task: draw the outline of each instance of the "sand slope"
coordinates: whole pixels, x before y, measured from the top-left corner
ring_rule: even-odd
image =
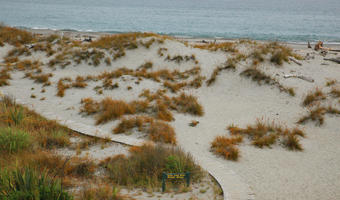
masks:
[[[250,80],[239,76],[239,74],[247,63],[241,63],[236,71],[223,71],[214,84],[208,88],[205,84],[201,89],[187,89],[186,92],[198,97],[199,102],[203,105],[205,112],[204,117],[196,117],[175,113],[175,120],[171,124],[176,130],[179,145],[192,154],[198,162],[216,176],[217,180],[227,187],[225,193],[226,199],[247,199],[252,198],[264,200],[281,199],[307,200],[327,199],[331,200],[340,199],[340,156],[340,135],[339,116],[326,117],[324,126],[316,127],[312,122],[301,126],[307,132],[307,138],[302,140],[304,151],[300,152],[292,152],[277,146],[271,149],[266,148],[261,149],[245,144],[240,146],[241,156],[238,162],[228,161],[216,156],[210,152],[210,144],[215,136],[226,134],[227,125],[235,124],[244,127],[249,124],[253,124],[257,118],[263,118],[270,121],[274,120],[290,127],[294,127],[299,117],[306,112],[306,108],[301,106],[302,99],[308,91],[318,86],[323,87],[328,79],[335,79],[340,80],[340,65],[324,61],[322,56],[316,54],[314,60],[302,61],[302,66],[291,63],[278,68],[269,63],[265,63],[259,67],[277,78],[283,85],[295,88],[296,96],[292,97],[272,86],[260,86]],[[92,117],[83,116],[79,114],[80,100],[86,97],[101,99],[107,96],[128,101],[136,99],[142,90],[147,88],[154,91],[162,86],[150,80],[144,80],[138,85],[134,84],[136,78],[128,76],[118,79],[120,88],[110,91],[104,90],[103,95],[98,95],[93,89],[97,83],[92,82],[84,89],[68,89],[64,98],[56,97],[56,83],[61,77],[94,74],[124,66],[131,69],[135,69],[146,61],[153,61],[155,69],[178,69],[182,71],[191,68],[196,65],[190,62],[179,64],[168,62],[156,54],[159,46],[168,48],[168,52],[171,56],[175,54],[188,55],[195,54],[204,75],[209,77],[216,66],[225,62],[228,55],[221,52],[213,52],[193,48],[176,41],[166,40],[165,44],[153,44],[150,49],[140,48],[128,51],[126,56],[112,63],[112,66],[101,65],[97,67],[81,64],[77,66],[69,66],[64,69],[50,70],[53,74],[51,87],[46,87],[46,93],[40,93],[41,86],[28,79],[23,79],[24,74],[16,71],[12,76],[11,85],[0,88],[3,92],[9,94],[30,104],[40,112],[50,113],[62,120],[70,120],[94,127],[95,123]],[[96,127],[102,131],[105,135],[124,142],[138,143],[145,139],[138,134],[126,135],[112,135],[111,130],[119,121],[114,121]],[[297,78],[284,79],[283,74],[295,74],[307,76],[315,79],[314,84]],[[292,46],[299,54],[304,55],[313,51],[300,46]],[[6,46],[0,49],[0,59],[12,47]],[[200,121],[198,127],[191,127],[187,125],[194,119]],[[34,54],[33,57],[44,60],[43,54]],[[133,90],[126,90],[127,86],[131,86]],[[37,98],[30,98],[31,94],[35,94]],[[45,101],[40,101],[40,97],[46,97]],[[329,65],[320,65],[325,62]]]

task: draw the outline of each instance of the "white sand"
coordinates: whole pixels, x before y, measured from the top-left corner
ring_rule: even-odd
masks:
[[[260,86],[250,80],[239,76],[241,70],[246,63],[241,63],[237,72],[223,71],[211,87],[204,86],[198,90],[191,89],[186,91],[198,97],[204,108],[206,114],[202,117],[193,117],[189,115],[175,114],[175,120],[171,124],[176,130],[179,145],[192,154],[199,163],[216,177],[226,188],[225,195],[227,199],[240,199],[255,198],[261,200],[284,199],[300,200],[304,199],[313,200],[326,199],[331,200],[340,199],[340,134],[339,117],[326,117],[325,124],[316,128],[312,122],[302,126],[307,134],[307,138],[302,140],[304,152],[294,152],[278,147],[259,149],[244,143],[240,146],[241,156],[238,162],[227,161],[215,155],[209,151],[211,141],[218,135],[227,134],[226,126],[233,124],[243,127],[249,124],[254,124],[255,120],[262,117],[271,120],[293,127],[298,118],[307,110],[301,106],[303,96],[310,90],[318,86],[323,87],[328,78],[340,80],[340,65],[322,60],[324,58],[317,54],[313,60],[302,61],[303,66],[299,66],[293,63],[277,68],[268,63],[261,66],[269,74],[273,74],[283,85],[294,87],[297,95],[292,97],[285,93],[280,93],[277,88],[269,86]],[[69,65],[64,69],[57,68],[52,79],[52,87],[46,87],[46,93],[40,93],[41,85],[35,84],[32,80],[22,79],[24,73],[18,72],[12,75],[11,85],[0,88],[4,93],[8,93],[31,104],[40,111],[52,113],[60,119],[82,123],[94,127],[94,121],[92,117],[83,117],[79,114],[80,100],[85,97],[92,97],[98,100],[107,96],[118,99],[131,100],[136,99],[141,91],[146,88],[154,91],[162,85],[149,80],[144,80],[138,85],[134,84],[134,78],[126,77],[127,81],[119,80],[120,88],[110,91],[104,90],[104,95],[97,95],[93,89],[95,85],[101,83],[90,83],[86,89],[71,89],[67,90],[64,98],[56,97],[56,82],[62,77],[89,74],[97,74],[103,71],[116,69],[123,66],[128,68],[135,69],[146,61],[153,61],[155,68],[180,69],[181,71],[192,68],[195,64],[191,62],[180,64],[165,61],[156,54],[159,47],[167,47],[170,55],[180,54],[185,55],[195,54],[204,75],[209,77],[214,68],[226,60],[227,54],[220,52],[213,52],[187,47],[182,43],[167,40],[164,45],[153,44],[148,51],[143,47],[134,50],[126,51],[127,55],[117,60],[109,67],[102,63],[99,67],[88,66],[84,63],[75,67]],[[142,139],[136,135],[112,135],[111,131],[118,121],[96,126],[108,134],[105,135],[121,140],[135,138],[137,142]],[[284,79],[283,74],[297,74],[313,78],[316,82],[312,83],[296,78]],[[292,45],[302,55],[312,51],[304,46]],[[10,47],[0,48],[0,61]],[[194,119],[200,121],[197,127],[187,126]],[[132,86],[132,90],[127,91],[126,86]],[[30,98],[31,94],[35,94],[37,99]],[[38,101],[42,97],[46,97],[46,101]],[[32,55],[38,58],[42,55]],[[328,58],[336,55],[327,55]],[[320,65],[325,62],[329,65]]]

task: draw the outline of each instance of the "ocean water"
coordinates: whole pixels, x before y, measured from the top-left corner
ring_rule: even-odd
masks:
[[[21,27],[103,32],[144,32],[149,31],[164,34],[189,37],[229,38],[246,38],[262,40],[274,40],[296,42],[300,42],[321,40],[329,42],[340,42],[340,0],[0,0],[0,20],[7,25]]]

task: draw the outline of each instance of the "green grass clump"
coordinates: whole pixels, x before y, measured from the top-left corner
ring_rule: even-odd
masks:
[[[65,191],[64,191],[59,180],[55,180],[49,177],[46,172],[41,173],[29,168],[25,168],[27,169],[21,170],[17,169],[12,171],[0,170],[0,199],[15,200],[71,200],[74,198]]]
[[[16,107],[9,109],[9,120],[10,124],[13,123],[15,124],[13,125],[19,125],[19,124],[23,119],[24,117],[23,108],[21,107],[14,106]]]
[[[152,145],[146,144],[139,147],[131,147],[129,156],[119,155],[102,161],[101,164],[109,172],[109,176],[112,182],[118,184],[128,186],[135,186],[144,187],[148,186],[155,187],[159,187],[161,183],[162,173],[165,172],[171,173],[178,172],[192,172],[192,181],[199,181],[203,173],[199,166],[196,165],[191,155],[183,152],[179,147],[167,147],[159,145]]]
[[[0,127],[0,151],[2,152],[15,153],[28,148],[31,144],[31,139],[29,135],[26,132],[18,130],[11,128],[6,128]]]

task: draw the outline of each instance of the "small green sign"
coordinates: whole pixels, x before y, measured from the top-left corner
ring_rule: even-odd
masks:
[[[163,172],[162,177],[162,192],[164,192],[165,191],[166,187],[165,183],[166,179],[186,179],[187,186],[191,185],[190,184],[190,172],[182,173],[167,173]]]

